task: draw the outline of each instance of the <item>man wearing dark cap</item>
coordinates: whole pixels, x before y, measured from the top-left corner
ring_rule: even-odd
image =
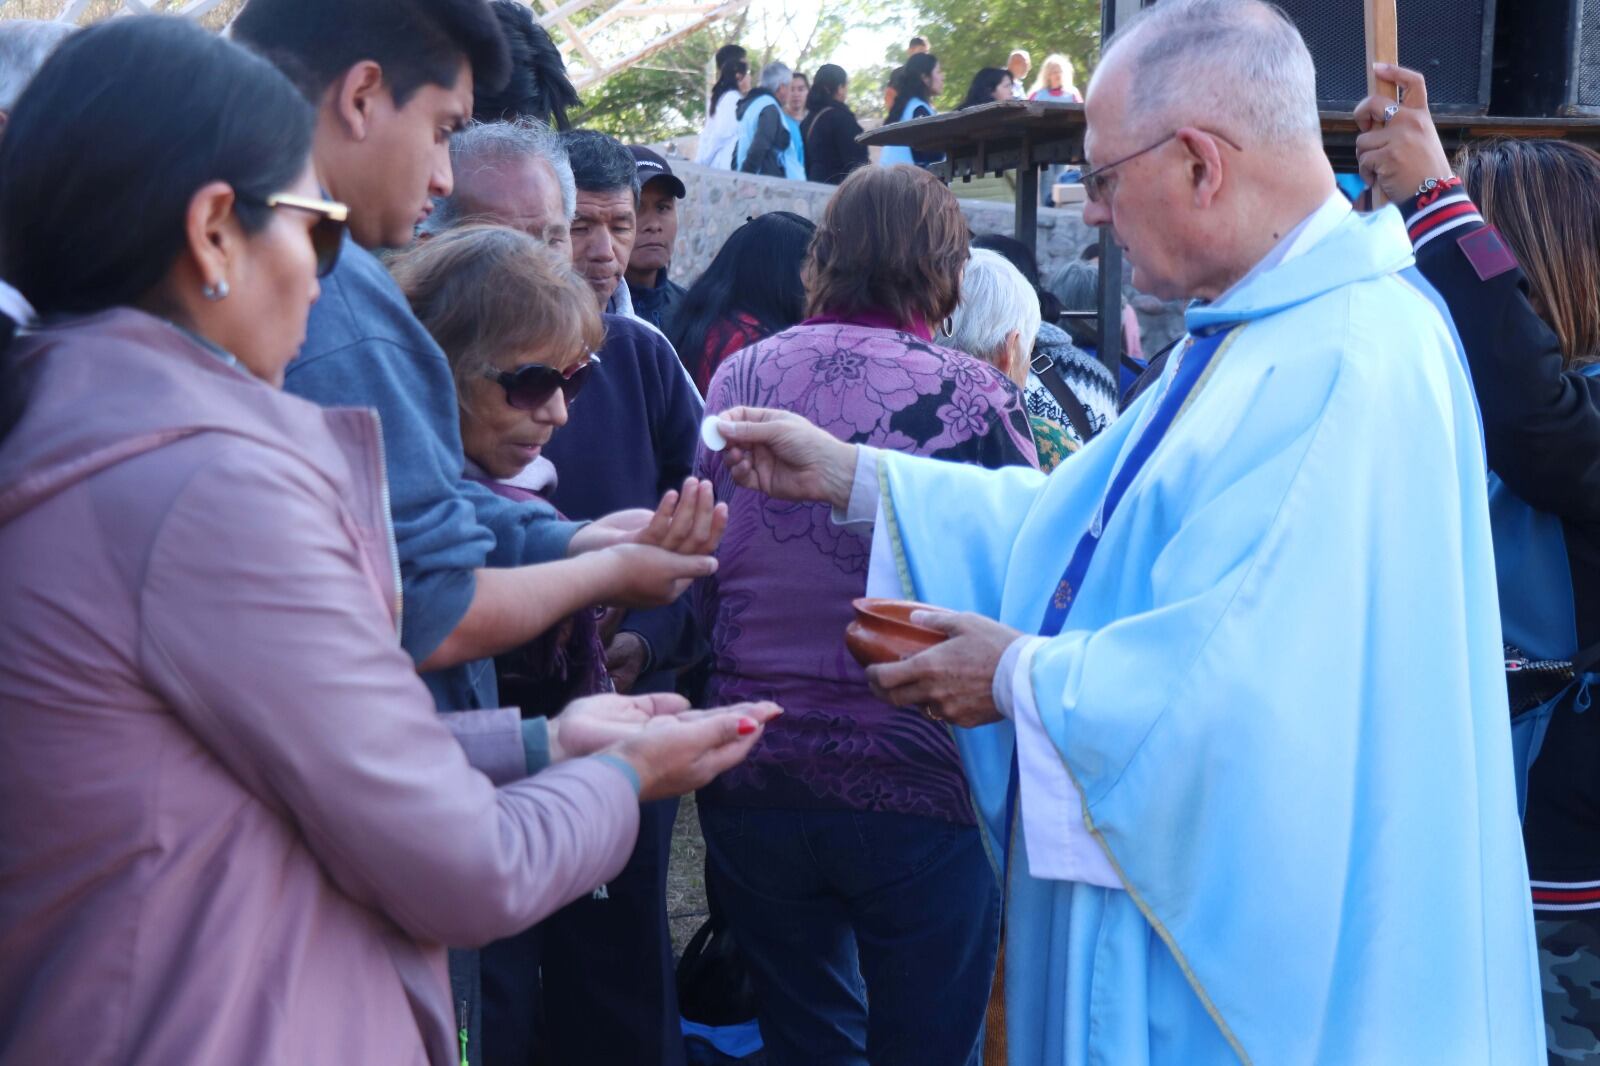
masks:
[[[678,231],[677,201],[685,196],[686,188],[661,155],[642,145],[633,145],[628,147],[635,160],[639,187],[637,236],[628,261],[625,276],[636,315],[665,332],[685,294],[685,288],[667,279]]]

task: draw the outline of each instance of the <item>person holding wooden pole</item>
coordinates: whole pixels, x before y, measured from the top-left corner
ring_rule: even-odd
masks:
[[[1600,1045],[1600,835],[1600,719],[1586,710],[1597,677],[1569,667],[1600,652],[1600,383],[1600,155],[1581,145],[1550,139],[1495,139],[1465,148],[1453,172],[1429,113],[1426,83],[1417,71],[1382,66],[1379,71],[1405,88],[1401,104],[1373,95],[1357,108],[1359,166],[1364,177],[1388,194],[1405,218],[1420,272],[1446,301],[1469,363],[1484,424],[1504,640],[1516,647],[1507,660],[1570,664],[1567,672],[1528,697],[1517,673],[1507,673],[1515,688],[1511,732],[1529,740],[1519,747],[1526,849],[1540,965],[1546,1035],[1551,1064],[1589,1060]]]

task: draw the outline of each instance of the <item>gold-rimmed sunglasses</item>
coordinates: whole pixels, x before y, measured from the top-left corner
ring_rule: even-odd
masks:
[[[1158,149],[1179,136],[1181,129],[1172,131],[1157,141],[1135,152],[1116,160],[1094,168],[1082,174],[1079,179],[1089,202],[1102,203],[1110,186],[1109,172],[1118,167]],[[1237,151],[1244,150],[1233,139],[1217,131],[1200,127],[1183,127],[1196,129],[1218,139]]]
[[[285,193],[277,193],[264,198],[260,203],[269,208],[288,208],[318,215],[309,232],[316,259],[317,277],[326,277],[337,264],[349,217],[349,207],[343,203]]]

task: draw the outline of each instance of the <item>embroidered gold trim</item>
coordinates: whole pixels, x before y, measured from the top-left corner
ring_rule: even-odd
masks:
[[[897,520],[889,480],[888,468],[884,460],[886,456],[880,452],[877,463],[880,502],[902,592],[911,598],[921,600],[921,595],[912,579]],[[968,782],[967,798],[979,829],[980,840],[997,881],[1001,882],[1002,892],[1008,892],[1006,879],[1009,875],[1009,866],[996,855],[996,842],[991,841],[987,821]],[[954,727],[945,722],[945,727],[955,742]],[[1006,856],[1011,853],[1007,841]]]

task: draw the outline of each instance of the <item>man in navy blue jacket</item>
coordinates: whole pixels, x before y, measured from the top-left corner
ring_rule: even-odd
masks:
[[[633,318],[605,313],[606,336],[600,362],[568,422],[544,450],[560,476],[550,498],[564,513],[575,518],[591,518],[624,508],[645,506],[691,474],[703,403],[672,348],[661,334]],[[621,286],[637,229],[635,210],[639,189],[635,158],[617,140],[594,131],[574,131],[561,135],[576,186],[577,213],[572,242],[575,269],[585,274],[602,312]],[[697,659],[692,614],[685,599],[664,608],[630,613],[608,648],[608,663],[622,691],[671,691],[677,670]]]
[[[590,517],[653,500],[691,475],[703,403],[669,342],[659,332],[633,318],[606,313],[601,361],[567,423],[544,450],[559,475],[551,500],[574,518]],[[592,1060],[681,1064],[683,1053],[664,896],[676,799],[642,806],[639,841],[623,872],[609,884],[610,904],[580,899],[547,922],[546,953],[609,955],[601,943],[633,958],[632,972],[624,978],[610,966],[584,968],[567,1002],[606,1002],[615,1034],[602,1043],[556,1037],[554,1062],[578,1061],[584,1049],[612,1048],[614,1058],[592,1053]],[[575,178],[578,212],[573,241],[574,264],[586,273],[602,311],[620,287],[638,224],[620,225],[638,200],[635,159],[617,140],[588,130],[563,134]],[[669,606],[629,613],[607,647],[607,663],[624,692],[672,692],[678,671],[701,655],[694,618],[686,597]],[[597,245],[612,241],[618,268],[607,293]],[[606,237],[586,231],[604,224]]]

